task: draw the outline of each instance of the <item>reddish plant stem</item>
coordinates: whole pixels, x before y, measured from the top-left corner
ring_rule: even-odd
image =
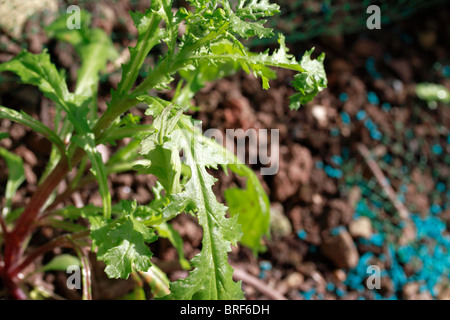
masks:
[[[16,269],[12,270],[23,255],[21,251],[24,240],[32,232],[39,214],[47,200],[58,185],[66,176],[69,172],[69,162],[72,168],[77,165],[85,155],[85,151],[80,148],[76,148],[70,161],[66,157],[62,157],[58,164],[47,177],[42,184],[38,186],[37,190],[33,195],[19,218],[13,230],[8,233],[8,240],[4,245],[4,266],[0,275],[4,278],[4,282],[10,293],[15,299],[26,299],[26,296],[18,286],[15,277],[17,273]],[[97,138],[101,136],[106,128],[120,115],[139,102],[138,100],[134,100],[122,99],[112,107],[110,106],[100,118],[93,129],[94,134]]]
[[[84,187],[96,180],[93,176],[88,176],[84,178],[80,180],[80,181],[76,187],[70,187],[70,186],[62,193],[55,197],[54,201],[47,207],[45,211],[49,211],[49,212],[56,208],[59,204],[71,196],[75,191],[80,190]],[[41,219],[43,218],[47,215],[45,213],[39,218]]]
[[[2,232],[4,241],[6,241],[7,235],[8,237],[8,232],[6,224],[1,213],[0,214],[0,228]]]
[[[69,246],[73,246],[75,240],[78,240],[89,236],[90,232],[88,231],[83,231],[70,235],[62,235],[56,238],[36,249],[32,252],[19,264],[11,269],[7,275],[11,278],[15,278],[18,274],[40,256],[53,249],[57,247]]]
[[[8,241],[6,244],[4,254],[5,269],[9,270],[13,263],[19,258],[21,246],[24,240],[32,231],[34,222],[39,214],[41,209],[53,191],[69,171],[67,160],[63,157],[56,167],[38,188],[31,198],[24,211],[20,216],[16,223],[15,227],[8,235]]]

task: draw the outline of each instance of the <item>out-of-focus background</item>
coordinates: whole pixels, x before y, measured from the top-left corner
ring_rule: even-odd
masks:
[[[315,46],[315,54],[326,52],[325,66],[329,87],[298,111],[290,111],[288,98],[293,92],[290,82],[294,73],[278,69],[278,79],[270,81],[271,90],[263,91],[257,78],[242,72],[208,85],[195,96],[194,103],[201,108],[194,116],[203,121],[204,128],[233,129],[265,128],[280,130],[280,170],[275,176],[260,176],[271,201],[272,215],[271,238],[266,241],[267,251],[256,257],[245,247],[234,248],[230,256],[231,265],[257,280],[258,285],[243,281],[247,299],[271,299],[270,292],[292,299],[450,299],[450,209],[449,205],[450,187],[450,56],[450,11],[443,1],[344,1],[280,0],[281,13],[266,24],[285,34],[290,52],[300,59],[305,51]],[[0,1],[0,62],[7,61],[23,49],[38,53],[47,47],[58,67],[66,69],[68,78],[74,82],[79,61],[72,47],[47,39],[43,28],[72,3],[92,13],[94,26],[108,31],[119,52],[124,53],[137,36],[129,12],[148,8],[149,1],[118,0],[92,1],[10,1]],[[39,136],[20,125],[1,119],[0,131],[10,133],[10,138],[1,140],[0,145],[20,155],[25,161],[26,182],[14,200],[17,207],[25,203],[45,165],[49,148]],[[0,76],[0,104],[24,110],[44,122],[51,123],[52,105],[35,88],[18,84],[7,75]],[[149,177],[130,173],[112,176],[113,200],[134,199],[145,204],[152,199],[151,187],[156,183]],[[94,298],[119,298],[129,292],[132,281],[106,279],[99,264],[93,259]],[[201,239],[201,229],[188,215],[181,215],[173,223],[185,241],[184,252],[189,259],[197,253]],[[173,280],[185,274],[171,262],[177,259],[176,250],[165,242],[153,249],[157,260]],[[79,298],[65,287],[66,273],[55,271],[36,281],[64,298]],[[104,110],[112,87],[120,81],[120,70],[111,65],[103,75],[99,96],[99,109]],[[380,5],[382,26],[380,30],[368,30],[366,8],[372,4]],[[95,186],[88,186],[70,201],[102,204]],[[218,198],[223,201],[223,190],[239,182],[235,176],[218,173],[219,181],[215,187]],[[372,290],[366,287],[366,281],[371,274],[369,266],[379,267],[382,287]],[[276,40],[254,41],[246,43],[253,51],[276,47]],[[0,159],[0,188],[2,192],[7,180],[6,164]],[[54,237],[54,231],[42,228],[40,238],[47,239]],[[150,55],[145,62],[150,66],[154,60]],[[143,116],[143,110],[135,108],[134,113]],[[171,89],[163,93],[170,98]]]

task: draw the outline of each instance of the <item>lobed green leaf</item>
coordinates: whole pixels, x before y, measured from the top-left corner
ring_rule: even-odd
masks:
[[[124,212],[122,216],[116,220],[106,220],[99,216],[88,216],[91,226],[91,236],[93,243],[93,249],[97,249],[97,259],[105,262],[106,266],[105,271],[110,278],[120,278],[127,279],[132,271],[148,271],[152,264],[150,261],[152,254],[147,245],[157,239],[152,229],[148,228],[131,214]]]

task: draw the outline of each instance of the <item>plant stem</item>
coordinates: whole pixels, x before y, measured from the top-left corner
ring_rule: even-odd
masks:
[[[81,261],[83,272],[82,271],[83,277],[83,292],[82,299],[85,300],[92,300],[92,294],[91,275],[91,271],[89,265],[89,261],[87,253],[78,245],[73,241],[72,242],[73,246],[77,254]]]
[[[27,256],[21,263],[14,267],[7,273],[10,278],[15,278],[18,274],[38,257],[55,248],[68,245],[72,245],[73,241],[84,238],[89,236],[90,232],[88,230],[76,233],[67,235],[63,235],[56,238],[36,249]]]
[[[0,228],[2,232],[4,241],[6,242],[6,239],[8,235],[8,232],[6,224],[1,213],[0,214]]]
[[[16,260],[20,250],[20,248],[25,238],[29,235],[32,230],[34,221],[35,221],[42,207],[45,203],[50,195],[60,182],[66,175],[68,171],[68,164],[65,158],[61,158],[61,160],[52,172],[50,173],[31,198],[24,211],[19,218],[13,230],[9,233],[7,246],[5,246],[4,256],[5,262],[5,268],[7,271]]]

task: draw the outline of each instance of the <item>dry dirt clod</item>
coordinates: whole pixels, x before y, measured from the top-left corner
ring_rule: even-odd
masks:
[[[358,263],[359,259],[359,255],[355,245],[351,236],[348,231],[342,230],[336,235],[327,235],[323,237],[322,242],[320,248],[323,254],[334,263],[336,267],[341,268],[351,268],[355,267]]]

